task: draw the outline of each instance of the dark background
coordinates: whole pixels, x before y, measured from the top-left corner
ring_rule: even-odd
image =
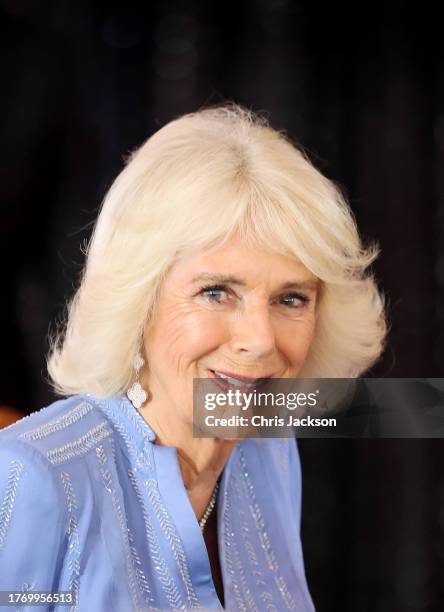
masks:
[[[441,324],[444,317],[444,63],[442,21],[426,4],[399,2],[327,3],[278,0],[146,2],[143,11],[130,3],[53,0],[0,0],[0,43],[2,50],[0,217],[2,360],[0,401],[26,414],[54,400],[44,377],[49,323],[55,321],[76,284],[84,260],[80,248],[88,238],[102,198],[123,165],[124,156],[170,119],[200,107],[232,100],[257,111],[267,111],[273,126],[285,130],[306,148],[315,165],[344,189],[365,239],[377,239],[383,252],[373,271],[386,296],[391,327],[388,348],[371,375],[389,377],[443,377],[444,335]],[[440,440],[303,440],[299,441],[304,476],[302,533],[309,586],[318,612],[396,612],[444,610],[444,445]]]

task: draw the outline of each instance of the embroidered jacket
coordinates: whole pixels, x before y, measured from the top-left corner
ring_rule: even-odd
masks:
[[[39,610],[94,612],[129,612],[140,610],[222,610],[214,585],[204,540],[182,480],[175,448],[154,445],[155,433],[123,394],[106,401],[87,395],[60,400],[0,431],[0,591],[73,591],[77,601],[70,606],[39,606]],[[244,439],[234,448],[223,471],[217,500],[219,555],[224,588],[225,609],[235,611],[283,611],[312,612],[314,608],[306,582],[300,536],[301,472],[295,439]],[[19,610],[36,610],[22,605]]]

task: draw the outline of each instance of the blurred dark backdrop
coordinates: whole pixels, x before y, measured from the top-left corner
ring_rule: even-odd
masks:
[[[123,157],[168,120],[202,106],[232,100],[258,111],[267,111],[273,126],[284,130],[305,147],[314,163],[344,189],[365,239],[377,239],[383,252],[373,271],[388,299],[391,328],[388,349],[372,375],[398,377],[443,377],[444,335],[441,324],[444,317],[444,68],[442,21],[424,4],[391,1],[347,4],[278,0],[146,2],[143,11],[130,3],[56,0],[0,0],[2,58],[0,215],[2,360],[0,402],[26,414],[54,400],[45,378],[48,324],[59,316],[77,281],[84,258],[79,247],[87,241],[102,198],[123,165]],[[308,581],[319,612],[396,612],[444,610],[444,446],[440,440],[303,440],[299,442],[304,473],[302,530]]]

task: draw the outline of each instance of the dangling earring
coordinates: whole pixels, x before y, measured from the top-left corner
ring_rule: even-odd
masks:
[[[136,379],[132,385],[127,391],[127,396],[128,398],[138,411],[147,399],[147,393],[143,388],[140,383],[139,377],[140,371],[143,366],[145,361],[140,351],[135,355],[133,362],[133,366],[135,370],[136,374]]]

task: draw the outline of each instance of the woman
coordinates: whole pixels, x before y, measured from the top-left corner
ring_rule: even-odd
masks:
[[[233,104],[192,113],[167,124],[134,153],[106,196],[91,241],[80,285],[69,307],[66,328],[54,341],[47,365],[56,392],[67,397],[1,431],[0,496],[0,590],[72,591],[77,599],[71,610],[111,611],[184,609],[271,610],[314,610],[305,577],[300,537],[301,475],[295,439],[240,440],[192,437],[192,379],[227,376],[247,383],[263,377],[353,377],[369,368],[381,353],[386,329],[383,306],[373,279],[364,271],[377,254],[376,247],[363,248],[352,215],[335,186],[318,172],[286,136],[271,129],[264,120]]]

